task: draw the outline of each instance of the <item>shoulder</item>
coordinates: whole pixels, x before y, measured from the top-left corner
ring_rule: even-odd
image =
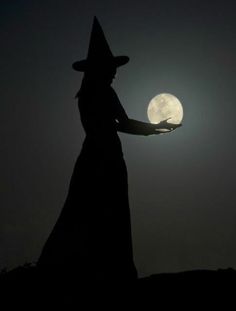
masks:
[[[120,101],[118,96],[114,89],[111,87],[109,89],[110,100],[111,98],[113,102],[116,103],[120,104]]]

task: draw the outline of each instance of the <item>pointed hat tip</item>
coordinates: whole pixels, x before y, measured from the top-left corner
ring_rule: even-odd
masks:
[[[98,28],[100,32],[103,33],[103,30],[101,25],[97,17],[98,16],[94,16],[92,28],[92,29],[96,30],[94,29],[98,30]]]
[[[93,22],[94,23],[100,24],[98,19],[96,15],[94,15]]]
[[[94,67],[99,64],[107,64],[118,67],[126,64],[130,59],[126,56],[118,56],[114,57],[111,51],[101,26],[96,16],[94,16],[93,24],[90,39],[89,48],[86,60],[78,61],[73,64],[73,69],[77,71],[86,71],[90,67]]]

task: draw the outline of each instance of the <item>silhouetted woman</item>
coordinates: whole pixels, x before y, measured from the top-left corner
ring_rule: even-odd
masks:
[[[73,64],[75,70],[85,72],[80,90],[77,95],[81,121],[86,134],[82,149],[75,165],[69,188],[67,199],[57,222],[45,245],[38,262],[38,267],[45,267],[76,276],[78,280],[113,281],[134,281],[137,277],[137,272],[133,260],[130,213],[128,195],[127,170],[123,156],[121,144],[117,131],[140,135],[158,134],[158,129],[163,128],[172,129],[177,126],[165,122],[155,125],[129,119],[111,85],[112,81],[115,76],[117,67],[126,64],[129,59],[125,56],[113,57],[100,26],[96,18],[94,20],[87,59]]]

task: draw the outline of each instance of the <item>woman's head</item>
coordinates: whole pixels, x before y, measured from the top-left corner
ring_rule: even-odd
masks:
[[[117,71],[116,66],[113,65],[105,66],[100,65],[92,68],[84,73],[85,80],[90,81],[96,84],[97,85],[111,85],[112,82],[115,77]]]
[[[81,96],[79,95],[85,92],[90,92],[94,90],[92,89],[97,89],[106,87],[111,85],[116,74],[117,70],[116,66],[107,66],[105,67],[97,66],[93,68],[84,72],[84,76],[82,82],[81,87],[79,91],[76,96],[77,97]]]

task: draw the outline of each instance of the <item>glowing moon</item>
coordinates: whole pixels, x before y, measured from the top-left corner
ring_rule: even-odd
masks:
[[[183,118],[183,108],[181,102],[174,95],[166,93],[162,93],[154,97],[150,102],[148,106],[147,112],[148,118],[151,123],[158,123],[169,118],[168,123],[180,124]]]

